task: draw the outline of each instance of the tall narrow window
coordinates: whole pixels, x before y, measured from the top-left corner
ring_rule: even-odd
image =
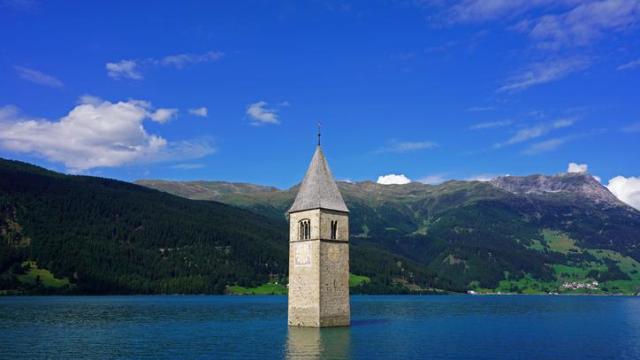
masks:
[[[305,240],[310,239],[310,220],[308,219],[304,219],[299,221],[299,240]]]
[[[331,221],[331,227],[330,231],[331,235],[331,239],[333,240],[337,239],[337,228],[338,222],[337,220],[335,221]]]

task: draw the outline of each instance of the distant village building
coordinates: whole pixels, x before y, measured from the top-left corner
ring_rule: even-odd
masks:
[[[350,326],[349,279],[349,213],[332,175],[319,142],[293,205],[289,211],[290,234],[289,269],[288,324],[291,326],[318,327],[343,326]]]

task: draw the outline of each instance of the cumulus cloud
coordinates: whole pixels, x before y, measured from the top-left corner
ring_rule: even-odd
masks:
[[[379,184],[388,185],[397,184],[401,185],[403,184],[407,184],[411,182],[412,181],[403,174],[389,174],[387,175],[379,176],[377,180],[378,185]]]
[[[16,106],[9,105],[7,106],[0,107],[0,122],[4,119],[9,119],[14,116],[18,114],[19,110]]]
[[[575,119],[571,118],[562,118],[564,119],[559,119],[553,122],[540,124],[533,126],[520,129],[514,135],[504,142],[495,144],[493,148],[500,148],[505,146],[517,144],[543,136],[555,130],[572,126],[575,122]]]
[[[122,101],[113,103],[96,97],[85,96],[67,115],[57,120],[50,120],[24,117],[15,112],[4,110],[0,112],[4,114],[0,122],[0,147],[9,151],[35,154],[53,162],[63,163],[68,170],[75,173],[98,167],[115,167],[140,161],[166,161],[201,157],[216,151],[208,138],[176,142],[170,142],[160,136],[148,133],[144,127],[144,120],[161,121],[169,119],[171,111],[161,111],[166,109],[154,109],[149,102],[137,100]]]
[[[149,114],[149,118],[154,121],[161,123],[164,123],[173,118],[177,115],[178,111],[178,109],[172,108],[160,108]]]
[[[106,67],[109,76],[115,79],[119,79],[123,78],[130,79],[139,80],[143,79],[141,68],[154,66],[163,67],[172,67],[178,69],[182,69],[189,65],[203,63],[218,61],[225,54],[217,51],[211,51],[198,54],[190,53],[186,53],[170,55],[160,58],[132,59],[122,60],[115,62],[107,62]]]
[[[559,80],[577,72],[587,69],[591,64],[591,60],[581,57],[573,57],[571,58],[557,59],[541,62],[531,63],[506,80],[504,84],[496,90],[498,93],[505,92],[516,92],[524,90],[533,86],[539,85]]]
[[[268,103],[264,101],[259,101],[249,105],[246,110],[246,114],[251,118],[254,125],[267,124],[279,124],[278,110],[273,108],[268,108]]]
[[[388,145],[377,150],[376,149],[376,153],[403,153],[421,150],[428,149],[433,149],[437,147],[437,143],[430,141],[405,141],[391,140]]]
[[[587,173],[588,171],[588,165],[586,164],[580,164],[572,162],[568,164],[567,174],[568,173]]]
[[[45,86],[52,87],[56,88],[63,87],[63,83],[59,79],[36,70],[20,66],[14,66],[14,68],[17,72],[19,77],[27,81],[37,84]]]
[[[205,107],[202,107],[198,108],[193,108],[189,109],[189,113],[195,116],[202,117],[207,117],[208,115],[208,109]]]
[[[607,187],[617,198],[636,209],[640,210],[640,177],[631,177],[617,176],[609,180]]]
[[[134,60],[122,60],[118,62],[110,62],[105,65],[107,72],[109,77],[116,79],[127,79],[141,80],[143,77],[139,71],[137,62]]]

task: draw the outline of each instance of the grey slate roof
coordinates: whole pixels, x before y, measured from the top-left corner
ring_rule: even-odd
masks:
[[[316,149],[306,174],[299,189],[299,191],[293,204],[288,213],[319,208],[347,212],[348,211],[337,185],[334,180],[323,153],[319,144]]]

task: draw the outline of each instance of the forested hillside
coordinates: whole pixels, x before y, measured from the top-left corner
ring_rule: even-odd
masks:
[[[459,291],[464,290],[539,293],[560,292],[635,293],[640,287],[640,212],[620,202],[604,187],[588,174],[565,174],[554,176],[505,177],[489,182],[450,181],[437,186],[414,183],[403,185],[383,185],[367,182],[338,184],[350,210],[351,241],[353,247],[366,246],[408,258],[425,271],[433,286]],[[214,195],[218,182],[200,182],[199,198],[209,198],[247,208],[277,219],[281,218],[295,195],[297,187],[281,191],[238,191]],[[177,194],[185,183],[145,180],[141,184]]]
[[[21,162],[0,160],[0,290],[36,293],[223,293],[230,288],[251,288],[268,282],[278,284],[277,291],[287,290],[281,284],[286,282],[288,247],[288,227],[284,218],[264,217],[256,213],[213,201],[194,201],[130,183],[93,177],[64,175]],[[395,292],[408,290],[394,285],[391,279],[402,276],[405,271],[422,284],[428,283],[425,272],[402,257],[380,250],[363,246],[352,249],[352,270],[369,273],[354,291],[377,292]]]
[[[39,267],[47,269],[58,278],[67,278],[79,293],[222,293],[226,285],[236,283],[249,285],[267,281],[270,274],[282,276],[285,272],[287,251],[283,243],[286,235],[280,222],[220,203],[189,200],[124,182],[83,176],[65,176],[23,163],[0,160],[0,229],[3,239],[0,250],[0,272],[4,273],[3,288],[19,287],[16,277],[12,277],[9,270],[19,274],[19,264],[27,260],[34,260]]]

